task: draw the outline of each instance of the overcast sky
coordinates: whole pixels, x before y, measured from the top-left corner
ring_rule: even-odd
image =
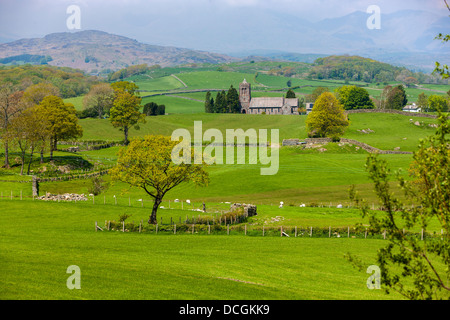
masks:
[[[66,21],[69,16],[66,12],[68,5],[78,5],[81,12],[81,30],[99,30],[129,37],[145,43],[189,47],[189,43],[182,40],[187,38],[189,32],[195,32],[200,40],[192,45],[204,47],[196,49],[214,49],[214,45],[207,46],[206,34],[210,37],[214,28],[226,29],[230,23],[245,25],[246,18],[252,14],[253,21],[260,16],[263,24],[265,14],[278,15],[281,20],[286,17],[296,17],[300,20],[313,21],[343,16],[356,11],[365,12],[370,5],[379,5],[382,14],[405,10],[422,10],[444,16],[449,14],[443,0],[315,0],[311,1],[301,0],[79,0],[0,0],[0,38],[9,39],[40,37],[50,33],[71,31],[66,27]],[[210,44],[214,40],[209,38]]]

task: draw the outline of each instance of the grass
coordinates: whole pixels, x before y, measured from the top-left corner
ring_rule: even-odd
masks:
[[[344,253],[351,252],[360,256],[369,263],[375,264],[375,251],[383,244],[383,240],[297,238],[189,235],[163,235],[133,234],[118,232],[94,232],[94,222],[114,218],[123,212],[123,208],[111,206],[96,206],[84,203],[45,203],[28,201],[26,210],[20,201],[3,201],[0,217],[2,242],[0,265],[2,272],[0,295],[1,299],[116,299],[177,300],[181,299],[220,300],[284,299],[288,300],[333,299],[390,299],[399,297],[392,295],[387,296],[380,290],[368,290],[366,284],[367,274],[356,271],[344,258]],[[81,271],[81,290],[69,290],[66,286],[67,275],[66,270],[69,265],[78,265]],[[135,209],[134,213],[139,216],[144,209]]]

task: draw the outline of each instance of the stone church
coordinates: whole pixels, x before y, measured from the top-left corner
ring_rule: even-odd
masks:
[[[295,115],[299,114],[298,110],[299,104],[298,98],[272,97],[264,97],[252,98],[251,93],[251,85],[245,79],[239,86],[239,99],[241,106],[241,113],[250,114],[270,114]]]

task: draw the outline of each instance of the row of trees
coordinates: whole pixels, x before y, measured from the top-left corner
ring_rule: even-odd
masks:
[[[239,95],[236,89],[231,85],[228,91],[223,90],[218,92],[215,99],[212,96],[210,91],[207,92],[205,100],[205,113],[240,113],[240,108]]]
[[[10,84],[4,84],[0,86],[0,136],[3,144],[5,157],[3,167],[10,168],[9,149],[14,148],[20,150],[21,166],[21,174],[24,173],[25,160],[27,152],[30,152],[27,175],[30,171],[32,158],[35,151],[39,150],[41,154],[41,163],[45,162],[43,156],[45,150],[49,150],[51,160],[59,140],[64,139],[78,138],[82,136],[83,132],[78,120],[74,106],[71,104],[64,103],[61,97],[57,96],[57,88],[50,84],[43,83],[29,87],[26,91],[21,91]]]

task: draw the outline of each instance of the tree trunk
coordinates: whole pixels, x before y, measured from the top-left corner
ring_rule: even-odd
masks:
[[[5,148],[5,160],[4,167],[6,168],[10,168],[9,161],[9,151],[8,142],[6,141],[4,142]]]
[[[23,175],[24,168],[25,162],[25,151],[22,151],[21,158],[21,168],[20,175]]]
[[[33,159],[34,147],[31,148],[30,160],[28,164],[27,173],[27,175],[30,175],[31,164]]]
[[[44,162],[44,148],[41,148],[40,155],[40,163],[43,164]]]
[[[126,147],[129,143],[128,138],[128,126],[124,126],[124,143]]]
[[[148,223],[151,224],[157,224],[157,216],[156,216],[158,208],[162,201],[162,199],[156,198],[154,202],[153,209],[152,207],[152,212],[149,218]]]

